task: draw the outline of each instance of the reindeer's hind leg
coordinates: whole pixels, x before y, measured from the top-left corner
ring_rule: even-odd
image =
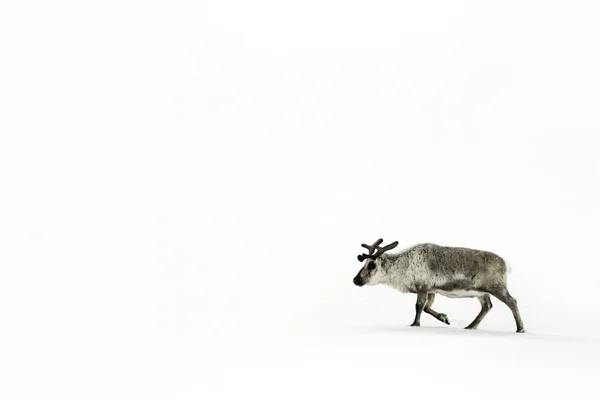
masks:
[[[472,323],[468,325],[465,329],[476,329],[480,323],[492,307],[492,303],[489,294],[485,294],[477,298],[481,304],[481,311],[473,321]]]
[[[431,315],[440,321],[444,323],[450,325],[447,315],[442,313],[439,313],[431,309],[431,307],[435,299],[435,293],[429,293],[427,297],[427,301],[424,308],[424,312],[425,312]]]
[[[508,306],[511,310],[513,314],[516,324],[517,329],[516,333],[524,333],[525,331],[521,317],[517,305],[517,301],[512,297],[504,285],[490,292],[492,294]]]

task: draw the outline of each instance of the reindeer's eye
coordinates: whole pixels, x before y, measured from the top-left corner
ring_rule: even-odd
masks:
[[[373,270],[376,266],[374,262],[370,262],[372,263],[369,263],[367,267],[369,270]]]

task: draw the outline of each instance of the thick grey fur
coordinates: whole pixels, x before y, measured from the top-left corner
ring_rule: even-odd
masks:
[[[448,317],[431,309],[436,293],[449,297],[477,297],[481,304],[481,311],[474,320],[466,329],[475,329],[492,307],[490,295],[496,297],[510,308],[515,319],[517,332],[525,332],[516,301],[509,293],[507,287],[507,279],[508,267],[503,258],[491,252],[466,248],[441,246],[430,243],[416,245],[395,254],[383,254],[375,260],[367,259],[354,279],[354,283],[358,286],[384,284],[405,293],[417,293],[416,314],[412,326],[419,326],[422,311],[449,325]]]

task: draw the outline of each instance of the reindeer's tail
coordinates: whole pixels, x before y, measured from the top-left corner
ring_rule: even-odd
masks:
[[[511,272],[512,272],[512,268],[511,265],[508,261],[504,260],[506,267],[507,274]]]

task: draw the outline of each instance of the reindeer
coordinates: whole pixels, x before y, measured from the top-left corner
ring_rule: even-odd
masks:
[[[464,329],[476,329],[480,323],[492,307],[491,294],[507,305],[511,310],[515,320],[518,333],[526,332],[515,300],[507,290],[507,273],[509,269],[506,262],[499,256],[490,252],[465,248],[440,246],[432,243],[418,244],[395,254],[383,254],[399,245],[396,241],[381,248],[382,238],[371,245],[361,244],[369,253],[359,255],[358,260],[365,263],[352,282],[358,286],[384,284],[405,293],[417,293],[416,313],[412,326],[420,326],[420,318],[423,310],[445,324],[450,324],[446,314],[436,312],[432,308],[436,293],[452,298],[466,298],[477,297],[481,305],[481,310],[474,320]]]

